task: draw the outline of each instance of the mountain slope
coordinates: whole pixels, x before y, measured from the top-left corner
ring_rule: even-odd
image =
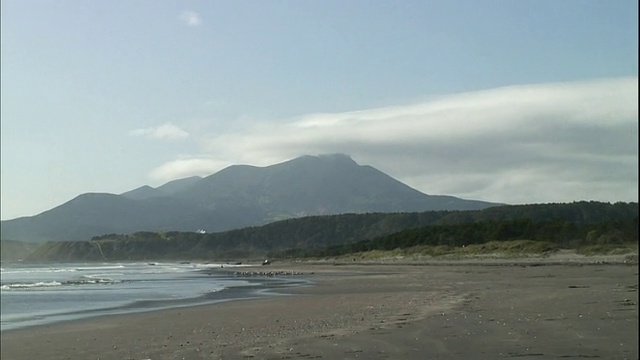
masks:
[[[36,250],[40,244],[9,240],[2,240],[0,243],[0,258],[2,262],[14,262],[21,261]]]
[[[232,166],[208,177],[175,196],[193,201],[203,206],[216,208],[230,202],[261,207],[268,213],[275,215],[279,213],[291,217],[344,213],[416,211],[437,210],[475,210],[485,208],[491,205],[485,202],[465,200],[449,196],[428,196],[400,182],[372,167],[359,165],[348,156],[340,154],[316,156],[304,156],[282,163],[262,168],[244,165]]]
[[[435,210],[478,210],[497,204],[461,199],[449,196],[434,196],[426,195],[369,166],[361,166],[346,155],[304,156],[282,163],[265,167],[233,165],[205,178],[194,177],[173,181],[157,188],[144,186],[120,195],[108,194],[83,194],[64,204],[35,216],[2,221],[2,238],[42,242],[52,240],[87,240],[94,236],[115,233],[121,234],[139,231],[195,231],[201,229],[211,232],[216,232],[269,223],[278,220],[313,215],[378,212],[409,212]]]
[[[169,182],[157,188],[155,188],[145,185],[130,191],[120,194],[122,196],[130,199],[139,200],[147,199],[153,197],[170,196],[189,187],[203,178],[194,176],[188,178],[180,179]]]

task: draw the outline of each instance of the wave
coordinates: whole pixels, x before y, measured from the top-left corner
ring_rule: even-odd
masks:
[[[122,282],[122,281],[104,278],[100,278],[84,277],[84,278],[75,280],[61,281],[36,282],[32,283],[15,283],[3,284],[0,288],[1,290],[6,291],[11,290],[49,288],[53,287],[68,286],[88,285],[97,284],[112,284]]]
[[[121,269],[126,267],[123,265],[112,265],[110,266],[93,266],[78,268],[74,269],[77,271],[87,271],[100,270],[104,270]]]
[[[44,268],[35,267],[31,268],[10,268],[8,269],[2,268],[1,273],[4,274],[21,274],[42,273],[55,273],[72,272],[76,272],[76,269],[68,268]]]
[[[46,287],[61,286],[62,284],[61,282],[53,281],[49,282],[25,283],[3,284],[0,288],[0,289],[5,290],[18,289],[29,288],[42,287]]]

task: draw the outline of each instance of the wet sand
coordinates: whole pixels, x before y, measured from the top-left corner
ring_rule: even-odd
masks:
[[[315,282],[316,286],[287,289],[288,295],[137,314],[109,316],[18,330],[1,332],[1,359],[373,359],[495,359],[506,358],[529,359],[638,359],[638,265],[619,262],[586,261],[516,261],[429,262],[417,264],[273,264],[268,270],[300,271]]]

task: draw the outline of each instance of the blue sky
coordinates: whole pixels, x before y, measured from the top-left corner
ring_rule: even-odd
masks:
[[[232,164],[270,165],[305,154],[346,153],[359,163],[371,165],[425,193],[512,203],[561,202],[579,200],[638,201],[638,3],[630,0],[498,1],[55,1],[3,0],[1,4],[1,212],[2,220],[39,213],[87,192],[120,193],[145,184],[156,186],[180,177],[210,174]]]

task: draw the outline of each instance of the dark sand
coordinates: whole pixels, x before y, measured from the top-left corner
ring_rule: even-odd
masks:
[[[566,262],[490,261],[414,264],[352,264],[337,266],[329,264],[274,264],[268,270],[292,270],[304,272],[317,282],[317,286],[285,290],[291,295],[129,315],[103,317],[20,330],[1,332],[1,359],[281,359],[586,359],[638,359],[638,264],[598,263],[588,260]]]

